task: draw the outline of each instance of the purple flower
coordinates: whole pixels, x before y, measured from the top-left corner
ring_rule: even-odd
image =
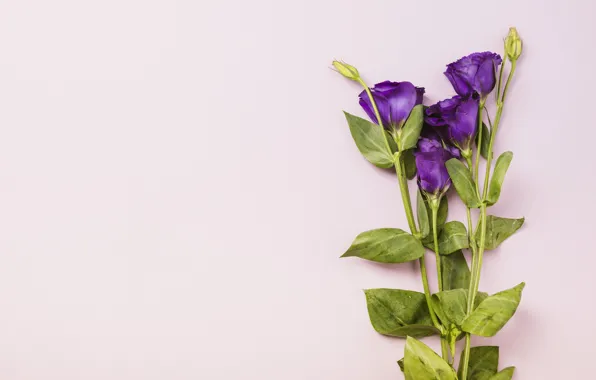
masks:
[[[455,62],[448,64],[445,74],[453,86],[457,94],[466,97],[472,96],[475,93],[479,94],[481,98],[485,98],[494,88],[496,81],[496,68],[501,64],[502,60],[498,54],[490,52],[484,52],[480,53],[474,53],[462,58]]]
[[[415,155],[415,159],[418,176],[418,184],[421,190],[432,196],[440,196],[446,192],[450,186],[451,180],[445,165],[446,161],[454,157],[449,151],[444,149],[439,141],[427,139],[424,139],[419,142],[419,149]]]
[[[400,128],[407,119],[411,111],[415,105],[422,104],[422,100],[424,92],[424,88],[415,87],[411,82],[394,82],[387,81],[376,84],[371,90],[376,104],[384,127],[389,130]],[[365,90],[359,96],[360,100],[360,104],[372,121],[379,124],[373,108],[369,97]]]
[[[472,98],[465,99],[458,95],[452,98],[441,101],[427,108],[425,121],[446,141],[464,151],[470,150],[472,140],[476,134],[478,123],[478,112],[479,100]]]
[[[456,147],[450,145],[449,141],[443,141],[439,134],[437,134],[433,127],[426,123],[425,123],[422,130],[418,144],[418,151],[422,152],[426,152],[434,150],[441,148],[446,150],[451,153],[453,157],[460,158],[460,150]]]

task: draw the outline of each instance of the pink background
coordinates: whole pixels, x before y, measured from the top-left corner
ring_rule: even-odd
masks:
[[[473,51],[500,50],[508,27],[515,24],[526,42],[495,150],[515,153],[495,215],[527,218],[526,226],[498,250],[487,253],[480,288],[491,293],[527,281],[520,311],[496,338],[474,342],[502,345],[501,364],[518,366],[516,380],[593,378],[596,331],[594,248],[594,139],[595,2],[588,1],[400,1],[312,0],[288,2],[272,0],[235,1],[149,0],[57,1],[25,0],[0,3],[0,358],[0,377],[5,380],[208,379],[360,380],[401,378],[395,361],[402,357],[403,341],[379,336],[369,325],[362,289],[378,287],[422,289],[415,265],[387,266],[351,259],[337,259],[359,232],[376,227],[407,227],[394,176],[369,165],[354,147],[341,110],[363,115],[357,103],[358,87],[327,69],[334,57],[356,65],[370,84],[387,79],[408,80],[427,88],[429,104],[454,93],[442,74],[445,64]],[[454,207],[450,218],[463,218],[462,208]]]

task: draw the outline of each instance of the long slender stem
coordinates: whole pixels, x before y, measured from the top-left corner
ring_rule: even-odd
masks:
[[[394,164],[398,180],[403,203],[409,227],[413,235],[418,235],[418,231],[415,223],[412,208],[410,195],[404,168],[403,163],[402,155],[399,154],[397,162]]]
[[[443,291],[442,263],[442,258],[439,252],[438,235],[437,221],[438,211],[441,199],[440,196],[438,199],[434,199],[428,202],[430,203],[432,214],[432,219],[433,237],[438,281],[438,285],[439,291]],[[447,340],[441,336],[441,343],[442,355],[445,360],[449,362],[452,360],[449,356],[449,348]]]
[[[505,86],[503,92],[502,97],[500,101],[500,103],[504,103],[507,92],[509,86],[515,71],[516,67],[516,62],[518,61],[513,61],[512,63],[510,72]]]
[[[488,186],[490,178],[494,141],[500,122],[507,91],[516,67],[516,62],[514,61],[505,86],[500,99],[497,96],[497,109],[495,118],[490,137],[484,182],[482,198],[483,202],[480,209],[480,219],[478,228],[480,228],[480,240],[478,243],[476,259],[472,266],[472,277],[468,297],[468,314],[471,313],[478,290],[485,246],[486,234],[486,198],[488,191]],[[469,363],[470,343],[470,334],[466,334],[466,339],[462,362],[462,380],[467,380],[467,376]],[[499,83],[501,82],[503,73],[503,68],[501,68],[501,74],[499,79]],[[476,183],[479,179],[476,175]],[[474,164],[478,165],[478,161]]]
[[[419,235],[414,219],[409,190],[405,174],[405,170],[401,153],[401,147],[398,147],[399,151],[394,162],[395,169],[398,179],[402,201],[404,205],[406,216],[411,233],[415,236]],[[432,307],[430,290],[426,268],[425,259],[423,255],[419,260],[424,291],[426,300],[433,325],[442,333],[443,329],[436,316]],[[392,153],[387,136],[384,129],[378,108],[370,90],[363,80],[359,78],[358,81],[363,87],[367,94],[371,102],[378,124],[383,131],[385,145],[388,151]],[[441,336],[442,355],[445,360],[448,360],[448,354],[446,342]]]
[[[501,66],[500,71],[497,88],[496,97],[497,102],[499,102],[499,100],[501,93],[501,87],[503,74],[504,70],[505,62],[502,62]]]
[[[438,200],[429,202],[431,206],[432,216],[433,236],[434,246],[436,261],[438,281],[438,285],[439,291],[443,291],[442,263],[442,259],[439,250],[437,223],[438,210],[440,202],[440,197]]]
[[[418,235],[418,232],[414,219],[408,185],[403,166],[403,160],[401,154],[397,154],[398,159],[395,163],[395,168],[398,179],[402,200],[410,229],[415,236]],[[443,329],[436,315],[432,306],[430,289],[428,279],[426,264],[424,254],[419,260],[424,292],[427,304],[433,325],[443,334]],[[441,335],[441,341],[442,355],[443,359],[448,360],[448,352],[445,339]]]
[[[472,252],[471,273],[474,276],[477,258],[477,250],[471,212],[471,209],[466,207],[466,211],[468,228],[468,239],[470,244],[470,248]],[[469,354],[471,346],[471,334],[465,332],[465,340],[464,353],[462,356],[462,371],[463,379],[466,379],[469,363]],[[473,285],[475,282],[472,277],[470,279],[468,293],[467,315],[472,311],[473,304],[470,303],[473,290]],[[469,170],[472,170],[472,163],[470,159],[467,160]]]
[[[476,154],[474,169],[473,173],[473,177],[475,180],[477,195],[480,196],[478,181],[478,173],[480,157],[480,153],[482,144],[483,132],[483,127],[482,123],[483,117],[483,111],[485,103],[485,99],[481,99],[479,103],[478,112],[478,138]]]
[[[429,307],[431,318],[433,324],[437,329],[441,330],[441,326],[432,308],[430,296],[430,291],[426,267],[425,258],[423,255],[419,260],[424,292],[428,307]]]

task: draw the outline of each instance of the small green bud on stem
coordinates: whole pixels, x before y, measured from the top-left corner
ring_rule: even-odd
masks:
[[[505,50],[506,54],[510,61],[514,62],[518,59],[522,52],[522,41],[515,27],[511,27],[507,36],[505,40]]]
[[[360,77],[358,70],[354,67],[344,62],[340,62],[340,61],[335,60],[331,63],[336,70],[338,72],[342,75],[347,78],[355,81],[359,81]]]

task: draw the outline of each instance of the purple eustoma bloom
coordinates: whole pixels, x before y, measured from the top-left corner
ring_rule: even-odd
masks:
[[[461,158],[460,150],[456,147],[451,145],[448,140],[443,141],[441,137],[437,133],[432,126],[427,123],[425,123],[423,127],[417,147],[418,151],[425,152],[433,150],[440,147],[448,151],[456,158]]]
[[[390,131],[400,128],[407,119],[414,106],[422,104],[424,88],[415,87],[411,82],[394,82],[386,81],[377,84],[370,89],[378,109],[384,128]],[[360,100],[360,104],[372,121],[379,124],[369,97],[365,90],[359,96]]]
[[[454,156],[449,151],[444,149],[439,141],[427,139],[422,139],[419,143],[419,149],[415,155],[415,159],[418,176],[418,184],[421,190],[428,195],[433,197],[440,196],[446,192],[450,186],[451,182],[445,163]]]
[[[484,99],[493,89],[496,82],[496,69],[501,64],[502,60],[498,54],[491,52],[472,53],[471,54],[447,65],[447,69],[444,73],[452,84],[457,94],[467,97],[477,94]]]
[[[478,111],[479,101],[474,98],[469,98],[465,99],[458,95],[451,98],[439,102],[427,108],[425,121],[447,142],[457,147],[463,151],[467,151],[471,148],[471,143],[476,134],[478,123]]]

